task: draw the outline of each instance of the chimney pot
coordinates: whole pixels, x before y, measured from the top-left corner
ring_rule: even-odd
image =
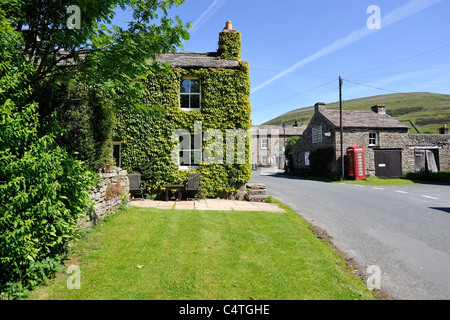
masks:
[[[231,21],[227,21],[225,26],[224,30],[230,30],[234,29],[232,27],[232,23]]]

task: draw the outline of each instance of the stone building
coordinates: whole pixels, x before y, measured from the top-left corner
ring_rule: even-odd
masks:
[[[306,126],[302,126],[300,122],[296,120],[294,125],[286,125],[285,127],[277,125],[252,125],[252,160],[253,168],[258,167],[270,167],[273,169],[277,169],[284,170],[285,156],[284,149],[286,142],[293,137],[297,136],[300,137],[306,128]]]
[[[450,170],[450,136],[447,130],[442,129],[442,134],[437,135],[427,134],[409,134],[409,127],[386,114],[386,107],[382,105],[372,106],[371,111],[344,111],[342,120],[343,128],[344,163],[346,167],[345,153],[348,147],[356,145],[364,148],[366,176],[393,177],[401,177],[404,173],[425,170],[433,171]],[[311,164],[309,160],[311,153],[319,149],[331,148],[333,155],[328,164],[329,173],[340,177],[342,170],[342,161],[340,131],[340,110],[327,110],[324,103],[316,103],[315,112],[307,128],[293,149],[294,171],[308,174],[311,170]]]
[[[251,145],[250,131],[251,125],[250,80],[249,64],[241,59],[241,33],[232,27],[231,22],[227,22],[225,28],[219,32],[218,50],[214,52],[179,52],[157,55],[157,60],[166,65],[167,72],[154,72],[148,75],[146,80],[148,93],[143,99],[143,110],[135,110],[125,105],[118,108],[115,115],[117,120],[113,140],[114,155],[117,164],[130,173],[140,173],[147,190],[156,195],[164,193],[164,186],[168,184],[185,184],[190,173],[201,173],[202,195],[215,197],[219,194],[234,192],[247,183],[251,177],[250,149]]]

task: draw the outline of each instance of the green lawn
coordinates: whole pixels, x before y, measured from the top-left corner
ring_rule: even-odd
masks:
[[[74,264],[81,268],[81,288],[68,290],[66,267],[47,285],[36,288],[30,295],[29,299],[122,299],[168,299],[172,300],[187,299],[221,300],[236,299],[285,299],[290,300],[313,299],[374,299],[374,295],[350,269],[330,246],[316,237],[307,223],[289,208],[287,213],[217,211],[165,210],[133,207],[117,213],[96,227],[73,246],[73,253],[66,265]]]
[[[369,176],[371,177],[367,177],[367,179],[363,180],[353,180],[335,181],[338,182],[346,183],[350,184],[371,185],[403,185],[420,184],[420,182],[402,178],[392,179],[384,179],[373,176]]]

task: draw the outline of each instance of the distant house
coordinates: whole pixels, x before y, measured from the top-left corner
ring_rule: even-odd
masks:
[[[446,134],[437,135],[425,134],[409,134],[409,127],[385,113],[387,108],[383,105],[376,105],[371,108],[372,111],[343,111],[343,127],[344,161],[347,147],[356,145],[364,148],[366,174],[370,176],[389,177],[401,177],[404,173],[425,170],[433,171],[450,169],[450,135]],[[324,103],[316,103],[313,117],[301,138],[293,148],[294,171],[309,173],[311,169],[310,154],[320,149],[331,149],[333,156],[329,159],[328,172],[338,177],[342,172],[341,165],[340,114],[339,110],[327,110]]]
[[[306,128],[306,126],[301,126],[300,122],[297,120],[294,125],[286,125],[285,127],[276,125],[252,125],[252,160],[253,168],[258,167],[271,167],[269,168],[284,170],[285,160],[285,146],[286,142],[293,137],[297,136],[300,137]]]

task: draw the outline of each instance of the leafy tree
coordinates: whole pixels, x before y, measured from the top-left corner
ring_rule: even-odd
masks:
[[[22,40],[19,33],[14,30],[0,8],[0,299],[13,299],[23,297],[29,289],[38,284],[55,271],[66,251],[69,241],[76,237],[77,221],[89,204],[89,195],[87,191],[93,182],[93,177],[86,169],[82,162],[74,159],[63,149],[56,144],[53,134],[40,135],[36,103],[27,103],[32,92],[28,84],[36,69],[21,53]]]
[[[297,136],[294,136],[287,141],[286,146],[285,153],[286,151],[286,158],[288,161],[288,166],[292,166],[293,162],[293,157],[292,159],[293,154],[293,150],[294,146],[299,139],[301,137]]]
[[[144,109],[141,102],[147,91],[145,80],[148,74],[167,71],[168,66],[155,62],[155,57],[159,54],[176,50],[189,36],[188,32],[189,24],[183,24],[179,17],[169,17],[169,9],[182,4],[185,0],[39,0],[0,0],[0,7],[10,19],[15,30],[21,33],[23,37],[22,53],[36,65],[36,70],[27,80],[32,89],[31,101],[38,102],[40,114],[45,125],[40,128],[50,133],[55,128],[66,130],[66,134],[58,139],[59,143],[80,159],[87,161],[91,167],[99,167],[107,155],[114,122],[114,106],[120,105],[138,109]],[[121,27],[112,23],[116,9],[132,10],[133,20],[128,22],[127,27]],[[68,10],[75,6],[80,9],[79,16],[74,18],[80,24],[79,29],[70,27],[74,11]],[[157,105],[147,112],[161,112]]]

